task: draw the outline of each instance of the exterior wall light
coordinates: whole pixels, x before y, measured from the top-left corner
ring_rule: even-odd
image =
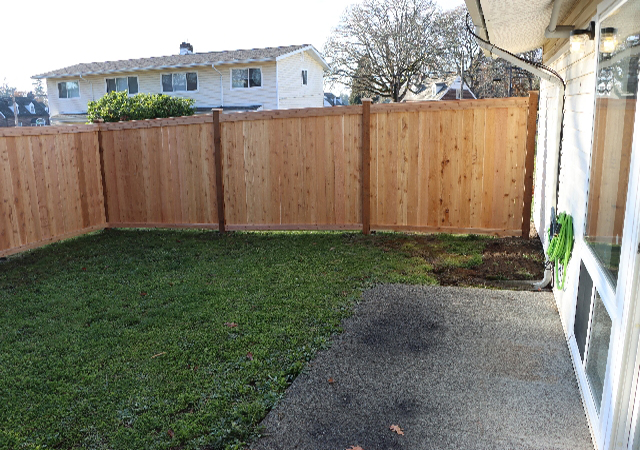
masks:
[[[593,40],[595,36],[595,23],[591,22],[588,29],[575,29],[570,32],[570,51],[573,53],[577,53],[583,51],[585,43],[589,40]]]
[[[617,30],[613,27],[607,27],[601,29],[600,34],[600,53],[611,53],[615,50],[617,42],[616,36]]]

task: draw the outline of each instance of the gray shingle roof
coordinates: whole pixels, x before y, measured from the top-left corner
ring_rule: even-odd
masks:
[[[458,82],[459,76],[455,74],[451,74],[441,78],[431,78],[424,80],[422,84],[418,87],[418,93],[408,92],[404,100],[405,101],[434,101],[441,100],[447,93],[454,83]],[[466,82],[464,85],[465,90],[475,96],[470,90]]]
[[[48,116],[48,114],[45,109],[45,105],[36,100],[25,97],[16,97],[16,103],[18,106],[19,117],[25,117]],[[9,118],[13,118],[14,114],[10,107],[13,106],[13,99],[9,97],[7,98],[0,98],[0,113]],[[35,113],[33,115],[27,108],[30,103],[34,104]]]
[[[272,61],[281,56],[309,47],[316,49],[309,45],[295,45],[291,46],[278,47],[199,53],[184,55],[175,55],[125,60],[87,63],[82,63],[33,76],[32,78],[46,78],[122,72],[129,72],[145,70],[186,67],[205,66],[213,64],[228,64],[259,61]]]

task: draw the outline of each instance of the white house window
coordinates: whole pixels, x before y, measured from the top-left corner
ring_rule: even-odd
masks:
[[[68,81],[64,82],[58,82],[58,88],[59,98],[79,98],[80,96],[79,83],[76,81]]]
[[[308,85],[308,71],[306,70],[302,70],[302,84],[304,85]]]
[[[241,88],[262,87],[262,77],[260,68],[250,68],[246,69],[232,69],[232,88]]]
[[[31,114],[35,114],[35,108],[33,104],[34,103],[30,103],[28,106],[28,108]]]
[[[198,84],[197,73],[193,72],[190,72],[182,73],[162,74],[162,88],[163,92],[173,92],[196,91],[198,88]]]
[[[106,81],[107,93],[113,92],[128,91],[129,94],[134,94],[138,93],[138,77],[118,77],[116,78],[107,78]]]

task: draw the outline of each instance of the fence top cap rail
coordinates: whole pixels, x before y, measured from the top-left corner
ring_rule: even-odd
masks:
[[[371,113],[392,112],[429,111],[435,111],[488,108],[498,108],[521,107],[529,106],[529,97],[512,97],[510,98],[469,99],[461,100],[432,101],[374,104],[371,107]]]
[[[42,127],[20,127],[0,129],[0,137],[25,136],[54,135],[103,130],[108,131],[209,123],[213,121],[213,109],[211,113],[180,117],[149,119],[120,122],[110,122],[91,124],[65,125]],[[395,112],[436,111],[483,108],[495,108],[524,107],[529,105],[529,97],[513,97],[511,98],[501,98],[440,101],[431,101],[379,104],[371,104],[371,114]],[[362,114],[363,105],[349,105],[347,106],[325,107],[224,113],[220,115],[220,122],[230,122],[258,120],[284,119],[354,115]]]
[[[98,131],[98,126],[94,124],[79,124],[75,125],[63,125],[40,127],[18,127],[0,128],[0,137],[38,136],[45,135],[57,135],[84,132],[94,132]]]
[[[137,120],[118,122],[109,122],[100,124],[100,129],[107,131],[130,129],[148,128],[181,125],[212,123],[212,113],[201,114],[190,116]]]

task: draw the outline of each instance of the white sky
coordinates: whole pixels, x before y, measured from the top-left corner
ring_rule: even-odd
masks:
[[[56,3],[40,0],[28,1],[7,1],[2,7],[4,42],[0,47],[0,83],[6,82],[20,90],[32,90],[30,76],[79,63],[95,62],[177,54],[181,41],[191,42],[195,52],[200,52],[306,44],[313,44],[321,53],[326,39],[339,20],[346,7],[358,0],[308,0],[304,3],[297,0],[224,0],[156,1],[140,0],[97,2],[72,0]],[[444,10],[464,4],[464,0],[436,0]]]

